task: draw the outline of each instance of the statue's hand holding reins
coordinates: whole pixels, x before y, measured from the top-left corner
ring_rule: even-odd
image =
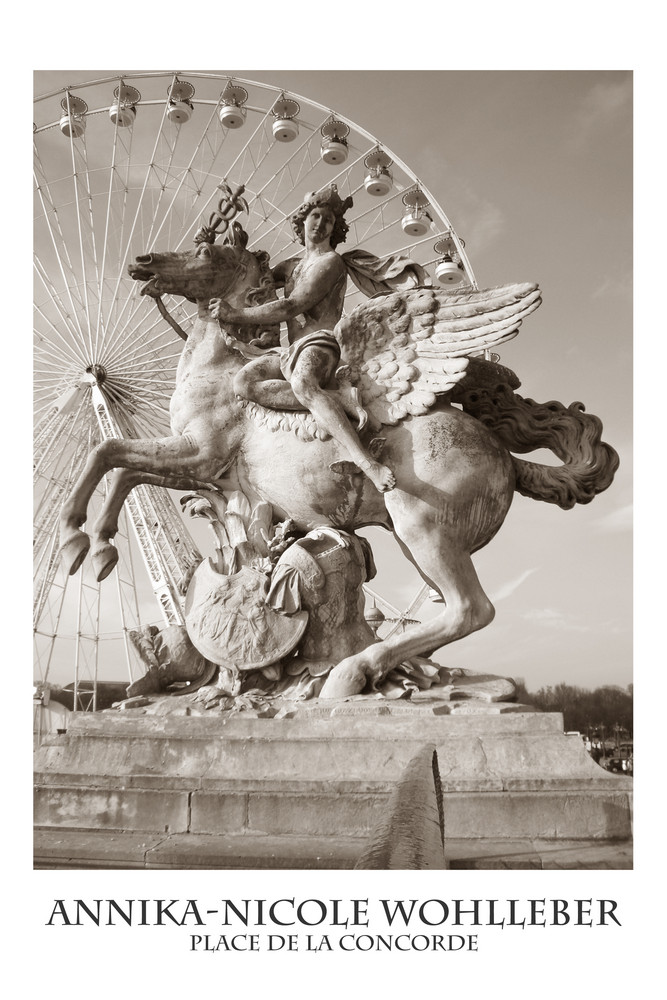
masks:
[[[221,298],[212,298],[209,302],[209,312],[212,317],[220,322],[233,323],[239,323],[239,318],[238,310],[234,309],[227,301]]]
[[[267,353],[266,348],[257,344],[249,344],[237,338],[234,334],[239,334],[240,311],[233,308],[226,300],[219,298],[211,298],[208,305],[209,313],[213,319],[217,320],[221,328],[221,333],[226,344],[233,349],[237,351],[246,359],[252,360]],[[237,326],[233,331],[228,328],[233,325]]]

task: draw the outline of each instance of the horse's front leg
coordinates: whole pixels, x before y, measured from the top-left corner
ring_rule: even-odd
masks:
[[[113,475],[110,487],[101,510],[93,526],[92,533],[92,547],[91,556],[97,581],[101,582],[111,573],[119,558],[118,549],[109,542],[118,533],[118,519],[124,503],[131,491],[139,485],[150,485],[168,489],[191,491],[206,488],[206,483],[189,477],[181,478],[170,476],[158,476],[126,469],[117,469]]]
[[[215,479],[216,462],[205,454],[196,440],[190,436],[176,436],[159,439],[108,439],[96,447],[89,455],[83,470],[72,492],[63,507],[60,520],[61,556],[71,575],[78,570],[90,547],[90,538],[79,528],[86,522],[88,504],[96,488],[105,474],[115,467],[161,476],[190,477],[196,479]],[[218,460],[217,466],[224,464]]]

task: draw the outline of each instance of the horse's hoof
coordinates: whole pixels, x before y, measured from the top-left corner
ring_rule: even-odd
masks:
[[[343,661],[331,670],[319,695],[320,699],[343,699],[361,693],[365,688],[367,681],[366,672],[361,664],[353,662],[351,657],[349,662]]]
[[[61,546],[60,552],[61,558],[68,569],[69,576],[77,572],[85,558],[90,548],[90,537],[85,533],[78,530]]]
[[[118,562],[119,556],[119,551],[112,545],[107,543],[93,550],[91,557],[97,581],[102,582],[112,571]]]

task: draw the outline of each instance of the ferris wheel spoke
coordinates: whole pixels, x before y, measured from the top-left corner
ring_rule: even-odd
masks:
[[[110,369],[124,370],[128,366],[135,366],[144,359],[152,360],[156,359],[167,360],[180,358],[182,350],[174,351],[169,354],[165,354],[165,348],[173,346],[173,341],[169,334],[173,334],[172,330],[167,331],[161,330],[154,338],[142,343],[138,338],[127,346],[123,351],[119,351],[106,361]]]
[[[145,299],[130,293],[125,299],[123,307],[115,322],[115,329],[108,337],[104,349],[103,357],[108,359],[119,354],[127,345],[131,346],[154,330],[158,330],[158,336],[164,337],[166,332],[164,322],[158,310],[153,313],[152,319]]]
[[[128,142],[124,140],[123,127],[119,125],[119,116],[115,117],[113,139],[105,215],[104,234],[102,245],[102,260],[99,281],[99,298],[95,345],[95,356],[99,356],[100,336],[106,324],[103,310],[105,281],[107,270],[107,263],[111,242],[111,231],[113,216],[113,209],[115,202],[114,194],[118,181],[123,159],[129,166],[132,144],[132,131],[130,130]],[[124,217],[127,197],[123,197],[120,202],[120,225],[121,240],[124,227]]]
[[[43,357],[46,373],[53,373],[54,369],[61,374],[74,368],[80,371],[86,363],[85,359],[68,350],[68,344],[63,348],[59,340],[46,340],[41,332],[37,330],[35,340],[34,352],[35,360],[35,371],[39,372],[38,362]]]
[[[144,377],[137,375],[132,375],[123,378],[119,377],[113,381],[120,383],[128,382],[128,387],[133,390],[143,385],[151,387],[156,387],[156,383],[158,380],[154,377]],[[164,374],[164,370],[154,370],[159,374]],[[162,390],[159,391],[163,394]]]
[[[136,288],[132,287],[127,294],[122,295],[118,293],[114,299],[112,328],[107,337],[103,350],[106,357],[115,349],[118,344],[122,344],[131,339],[141,325],[147,322],[147,305],[146,300],[136,293]],[[159,325],[161,319],[159,312],[152,322],[153,328]],[[122,297],[123,303],[119,313],[117,312],[118,302]]]
[[[70,130],[70,148],[72,164],[72,176],[74,203],[76,214],[81,273],[83,281],[83,300],[85,319],[85,332],[91,356],[94,357],[91,310],[89,300],[88,255],[91,259],[92,269],[97,273],[97,258],[90,195],[88,184],[87,150],[84,133],[79,146],[75,141],[74,130]],[[82,205],[83,200],[87,200],[90,216],[86,213]],[[67,91],[67,110],[70,115],[70,95]]]
[[[106,328],[105,341],[112,321],[111,317],[116,313],[117,307],[119,286],[124,276],[123,260],[126,253],[126,229],[129,206],[129,197],[131,186],[131,162],[134,130],[130,129],[128,139],[124,136],[117,120],[114,124],[114,146],[112,152],[108,191],[107,222],[108,227],[105,242],[105,263],[109,256],[107,249],[113,243],[114,248],[113,261],[115,276],[110,277],[108,286],[103,276],[101,284],[101,299],[105,298],[108,304],[104,324]],[[113,291],[109,290],[114,283]]]
[[[171,343],[175,339],[172,330],[168,329],[159,311],[155,311],[151,320],[149,316],[146,300],[137,294],[131,294],[126,297],[125,303],[116,324],[116,330],[114,335],[110,336],[105,347],[105,357],[108,358],[125,344],[135,344],[138,338],[145,342],[147,334],[154,330],[158,330],[157,336],[164,338],[166,343]],[[180,311],[184,312],[186,322],[190,321],[196,310],[184,310],[178,303],[169,306],[171,312],[176,314],[181,323],[185,322],[178,315]],[[120,320],[129,306],[131,310],[122,325]]]
[[[121,249],[121,256],[119,260],[118,277],[113,296],[114,301],[117,296],[127,263],[130,246],[136,230],[140,223],[142,206],[153,170],[153,162],[156,157],[161,133],[164,127],[168,106],[168,102],[164,104],[152,153],[148,164],[139,196],[137,207],[125,245]]]
[[[250,182],[257,168],[255,159],[252,153],[252,144],[259,134],[261,135],[266,123],[270,116],[270,111],[268,111],[260,117],[260,121],[239,153],[227,168],[225,176],[229,178],[238,167],[243,177],[247,176]],[[248,159],[253,169],[249,173],[245,174],[243,168]]]
[[[195,162],[198,156],[202,154],[207,146],[211,155],[207,168],[207,172],[211,172],[217,158],[225,142],[226,134],[217,129],[212,130],[219,105],[219,101],[207,121],[191,156],[182,174],[171,201],[164,214],[161,223],[152,238],[152,247],[160,237],[167,221],[172,218],[172,210],[175,205],[188,176],[192,176]],[[211,193],[202,206],[197,207],[197,201],[202,195],[202,190],[196,187],[196,197],[193,203],[184,215],[182,226],[174,243],[174,249],[179,250],[192,230],[198,223],[199,215],[207,209],[215,199],[216,189]]]
[[[35,390],[44,392],[46,390],[55,394],[62,384],[62,376],[48,376],[34,377]]]
[[[276,198],[281,187],[287,187],[285,198],[289,197],[319,163],[319,155],[313,156],[312,152],[313,142],[312,134],[308,134],[282,166],[281,176],[277,180],[277,187],[273,197]],[[255,198],[259,200],[275,179],[275,174],[256,192]],[[295,172],[291,169],[294,164],[298,167]],[[276,207],[280,207],[281,201],[277,201]],[[324,118],[321,125],[328,119]]]
[[[152,360],[156,363],[152,367],[147,363],[138,362],[124,366],[122,370],[122,376],[120,374],[116,375],[115,371],[110,372],[116,377],[125,377],[133,381],[135,373],[140,373],[146,376],[153,381],[157,380],[163,382],[168,381],[175,377],[176,366],[169,360],[179,358],[180,354],[168,355],[159,354]]]
[[[288,216],[281,213],[281,217],[269,227],[263,231],[258,239],[264,239],[271,235],[274,231],[281,229],[285,220]],[[360,155],[348,166],[333,177],[330,183],[334,182],[344,176],[349,175],[353,168],[357,165],[364,156]],[[287,199],[281,199],[274,207],[279,209],[281,204]],[[258,241],[257,239],[248,244],[251,249]],[[282,250],[290,245],[288,240]],[[292,209],[289,214],[291,215]]]
[[[46,380],[52,380],[61,381],[66,374],[75,368],[79,370],[77,362],[71,360],[65,356],[49,350],[44,344],[38,343],[34,350],[35,359],[34,366],[35,382],[42,382]]]
[[[55,227],[52,223],[52,219],[49,215],[44,202],[43,189],[38,187],[38,193],[44,209],[44,219],[54,252],[57,268],[59,269],[70,305],[72,320],[76,325],[78,335],[83,343],[84,337],[80,319],[84,308],[83,303],[79,298],[75,298],[75,293],[78,293],[78,281],[73,269],[67,250],[67,243],[60,227],[58,214],[54,212]]]
[[[158,181],[158,192],[157,201],[148,220],[150,224],[148,232],[142,234],[142,243],[148,251],[153,247],[154,235],[157,220],[160,216],[163,198],[166,202],[165,193],[169,185],[179,138],[181,133],[177,128],[173,136],[169,136],[166,127],[162,130],[161,140],[168,151],[168,160],[164,167],[156,165],[159,156],[150,164]],[[170,218],[164,210],[163,215],[167,218]]]
[[[288,249],[291,256],[299,256],[303,251],[303,247],[296,242],[296,238],[291,230],[290,216],[283,213],[281,209],[277,208],[264,197],[262,202],[269,205],[270,215],[276,219],[268,229],[258,234],[256,238],[249,242],[248,248],[252,250],[261,244],[261,249],[268,253],[271,259],[279,258]],[[290,238],[285,234],[288,226],[290,231]],[[264,218],[268,218],[265,212]]]
[[[48,272],[39,258],[35,255],[35,271],[49,297],[50,303],[54,306],[63,329],[70,333],[71,340],[66,340],[58,328],[39,305],[35,304],[35,309],[48,325],[50,331],[63,345],[67,350],[75,353],[80,360],[84,362],[84,356],[79,345],[80,333],[67,310],[58,291],[49,278]]]
[[[87,362],[85,358],[78,349],[78,343],[75,341],[69,342],[64,339],[58,329],[39,307],[35,307],[35,311],[44,322],[48,332],[60,345],[52,340],[49,342],[55,349],[54,356],[62,359],[69,358],[71,363],[85,366]],[[36,344],[40,345],[46,342],[43,334],[41,330],[35,329]]]
[[[120,364],[131,360],[141,348],[151,348],[157,350],[173,345],[178,342],[174,331],[165,324],[160,314],[157,311],[152,319],[138,323],[133,327],[126,326],[122,338],[118,337],[114,342],[109,344],[104,355],[108,364]],[[154,348],[153,345],[161,345]]]
[[[120,395],[132,400],[135,406],[139,405],[145,407],[151,405],[155,406],[154,400],[160,401],[163,407],[165,406],[164,395],[162,391],[156,389],[146,388],[141,388],[141,397],[140,401],[133,397],[132,391],[116,385],[113,390]]]
[[[113,396],[120,405],[127,405],[131,403],[133,410],[137,412],[148,409],[157,412],[167,412],[168,409],[164,401],[164,394],[153,390],[141,389],[141,399],[139,403],[137,402],[136,393],[117,385],[106,385],[106,392],[108,396]]]

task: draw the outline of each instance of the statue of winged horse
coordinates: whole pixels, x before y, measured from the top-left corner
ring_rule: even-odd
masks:
[[[435,619],[374,643],[334,667],[320,697],[357,693],[381,680],[394,667],[415,656],[427,654],[491,623],[495,612],[478,579],[470,555],[493,539],[508,512],[514,491],[567,508],[590,500],[611,483],[619,458],[601,438],[602,423],[579,403],[539,405],[514,393],[518,380],[509,371],[474,357],[517,335],[521,321],[540,305],[539,287],[526,283],[457,293],[425,286],[369,299],[340,321],[336,329],[346,376],[368,416],[364,440],[373,440],[397,478],[395,488],[380,494],[306,412],[278,412],[236,397],[233,381],[266,331],[245,326],[230,328],[211,315],[210,300],[221,297],[236,308],[267,301],[276,295],[266,253],[247,250],[247,236],[237,222],[223,244],[200,242],[191,250],[140,255],[128,271],[151,295],[177,294],[197,303],[197,314],[180,358],[170,409],[172,435],[158,439],[108,439],[95,447],[61,513],[62,556],[74,574],[91,548],[91,538],[81,530],[91,496],[104,475],[115,469],[105,504],[92,528],[92,559],[99,581],[111,572],[119,556],[112,543],[123,501],[135,486],[146,483],[186,491],[216,484],[243,491],[251,503],[267,501],[279,519],[290,518],[303,533],[326,524],[349,531],[374,524],[393,532],[404,554],[443,599],[443,610]],[[514,456],[542,447],[549,447],[564,463],[557,467],[537,465]]]

